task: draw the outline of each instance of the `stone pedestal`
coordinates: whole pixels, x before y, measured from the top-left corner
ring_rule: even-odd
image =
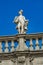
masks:
[[[22,51],[23,51],[28,48],[26,47],[25,43],[25,39],[23,38],[19,38],[19,43],[18,41],[19,45],[19,49],[17,50]]]

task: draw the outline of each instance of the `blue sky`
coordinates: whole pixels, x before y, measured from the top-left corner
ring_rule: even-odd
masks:
[[[28,19],[29,19],[28,30],[27,32],[28,34],[33,33],[38,33],[43,32],[43,0],[0,0],[0,36],[7,35],[12,35],[17,34],[17,30],[15,28],[16,25],[13,23],[13,20],[15,16],[18,16],[18,11],[21,9],[25,10],[24,11],[23,15]]]

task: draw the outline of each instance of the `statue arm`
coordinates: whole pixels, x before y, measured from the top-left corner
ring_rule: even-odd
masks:
[[[28,21],[25,17],[24,20],[25,22],[28,26],[28,23],[29,19]]]
[[[17,15],[14,19],[14,22],[17,23],[18,23],[18,17]]]
[[[24,17],[24,21],[26,22],[30,21],[28,20],[23,16]]]

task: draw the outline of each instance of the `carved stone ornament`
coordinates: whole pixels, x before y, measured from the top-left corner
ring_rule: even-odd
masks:
[[[19,63],[24,62],[25,62],[25,56],[22,56],[18,57],[18,62],[21,62]]]

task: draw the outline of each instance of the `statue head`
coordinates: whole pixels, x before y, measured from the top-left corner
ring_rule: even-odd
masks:
[[[23,14],[23,10],[20,10],[19,13],[21,16]]]

